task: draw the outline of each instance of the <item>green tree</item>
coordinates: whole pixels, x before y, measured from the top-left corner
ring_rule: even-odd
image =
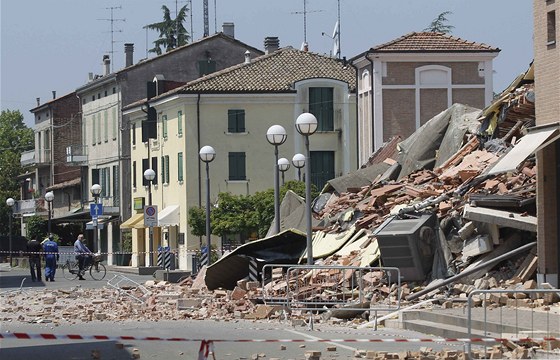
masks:
[[[452,14],[452,12],[450,11],[446,11],[441,13],[432,21],[428,27],[423,30],[424,31],[432,32],[451,33],[454,26],[447,24],[448,20],[447,16]]]
[[[211,230],[212,234],[221,236],[238,233],[245,234],[249,234],[256,231],[259,238],[263,238],[266,234],[274,218],[274,189],[268,189],[249,196],[237,195],[233,195],[229,193],[220,193],[218,196],[217,206],[211,209]],[[191,234],[198,236],[205,236],[206,232],[205,223],[206,219],[205,208],[193,207],[189,209],[189,217],[188,222],[191,229]],[[288,181],[280,188],[280,199],[283,199],[289,189],[304,198],[305,196],[305,183],[298,181]],[[312,185],[312,198],[315,198],[318,194],[317,188]]]
[[[48,228],[48,222],[40,216],[34,215],[27,219],[26,223],[27,227],[27,238],[32,239],[37,237],[38,235],[41,240],[47,236]]]
[[[16,177],[23,173],[20,161],[22,152],[32,149],[34,145],[34,134],[32,129],[28,128],[23,121],[23,116],[19,111],[3,110],[0,115],[0,201],[0,234],[7,234],[9,231],[9,223],[8,218],[10,210],[4,201],[10,197],[17,200],[19,196],[20,187]],[[17,226],[11,230],[17,232]]]
[[[167,52],[175,48],[186,44],[190,38],[188,33],[183,24],[186,19],[188,10],[187,5],[183,6],[178,12],[176,18],[172,20],[169,8],[163,4],[162,8],[163,12],[163,21],[144,26],[144,28],[157,31],[159,34],[159,38],[153,42],[154,48],[150,49],[149,52],[154,53],[158,55],[162,55],[162,48]]]

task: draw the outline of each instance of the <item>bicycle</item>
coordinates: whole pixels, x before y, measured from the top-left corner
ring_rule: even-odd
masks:
[[[100,255],[95,255],[87,259],[83,272],[83,276],[88,270],[91,277],[95,280],[102,280],[106,275],[106,269],[105,265],[101,263],[102,260]],[[67,259],[65,264],[61,266],[64,278],[68,280],[75,280],[79,275],[79,266],[78,261],[72,261],[69,259]]]

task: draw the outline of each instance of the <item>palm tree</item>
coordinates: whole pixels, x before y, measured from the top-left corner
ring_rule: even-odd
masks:
[[[449,11],[445,11],[445,12],[440,13],[437,18],[432,21],[428,27],[423,30],[424,31],[432,32],[451,33],[451,30],[455,27],[447,24],[445,23],[449,21],[448,20],[446,16],[451,14],[453,13]]]
[[[175,19],[171,19],[170,11],[167,6],[163,5],[162,8],[164,14],[163,21],[144,26],[144,28],[159,31],[159,38],[153,42],[154,48],[150,49],[149,52],[154,53],[158,55],[162,55],[162,47],[167,52],[175,48],[186,44],[190,37],[183,24],[186,18],[188,9],[186,4],[179,10]]]

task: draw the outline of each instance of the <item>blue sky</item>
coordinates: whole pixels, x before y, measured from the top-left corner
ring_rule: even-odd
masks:
[[[135,43],[134,62],[146,57],[146,44],[151,49],[151,42],[156,39],[156,32],[145,32],[144,25],[160,21],[162,17],[161,5],[167,5],[174,13],[176,4],[175,0],[1,0],[0,5],[1,45],[0,78],[0,109],[21,110],[29,127],[33,125],[30,109],[36,106],[36,98],[41,97],[41,104],[51,99],[53,89],[60,96],[71,92],[87,82],[88,72],[102,73],[102,56],[111,52],[110,8],[114,6],[113,65],[115,72],[124,66],[124,43]],[[501,49],[500,55],[495,59],[494,91],[500,92],[520,73],[526,70],[533,58],[532,1],[528,0],[307,0],[306,34],[310,51],[327,54],[333,49],[332,39],[321,33],[332,34],[337,18],[337,6],[340,2],[341,55],[350,58],[370,48],[413,31],[422,31],[440,12],[451,11],[448,24],[455,26],[452,35],[471,41],[482,42]],[[279,36],[280,47],[289,46],[300,48],[304,38],[303,0],[209,0],[209,32],[220,31],[223,22],[234,22],[236,39],[258,48],[263,48],[263,39],[268,36]],[[193,38],[198,40],[203,34],[203,17],[202,0],[192,0]],[[180,8],[187,1],[176,1]],[[187,31],[191,27],[189,13]]]

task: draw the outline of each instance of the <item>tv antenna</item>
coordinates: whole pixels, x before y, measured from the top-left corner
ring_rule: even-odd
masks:
[[[304,44],[307,44],[307,14],[310,13],[322,12],[324,10],[307,10],[307,0],[303,0],[303,11],[292,12],[291,14],[303,14],[303,26]]]
[[[335,27],[333,31],[333,35],[332,36],[324,32],[322,32],[322,36],[326,36],[334,40],[332,55],[333,56],[339,59],[341,58],[340,38],[341,34],[340,29],[340,0],[337,0],[337,22],[335,23]]]
[[[115,19],[114,16],[113,11],[116,9],[122,9],[122,6],[117,6],[113,7],[107,7],[104,9],[110,10],[110,18],[102,19],[96,19],[99,20],[110,21],[111,43],[110,60],[111,58],[111,72],[113,72],[114,60],[114,44],[115,42],[114,37],[114,33],[117,32],[122,32],[122,30],[115,30],[114,27],[114,23],[117,21],[126,21],[126,19]]]

